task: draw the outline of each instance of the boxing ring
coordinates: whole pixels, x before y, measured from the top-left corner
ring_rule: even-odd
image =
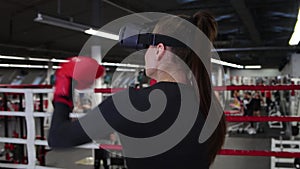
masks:
[[[43,166],[37,164],[37,156],[36,151],[37,146],[41,146],[48,147],[48,142],[42,137],[37,139],[36,132],[35,118],[47,118],[52,116],[52,113],[48,112],[42,112],[34,110],[34,101],[35,103],[34,95],[39,94],[46,94],[53,93],[53,89],[48,86],[46,88],[40,89],[41,86],[32,86],[21,86],[14,88],[11,86],[7,86],[3,88],[5,86],[0,86],[0,93],[17,93],[24,94],[24,111],[0,111],[0,116],[6,117],[11,116],[24,117],[26,122],[26,138],[0,137],[0,142],[7,144],[21,144],[26,146],[27,155],[26,162],[16,164],[10,163],[4,163],[0,162],[0,168],[13,168],[36,169],[58,169],[58,168]],[[228,149],[224,149],[219,152],[219,155],[242,156],[266,156],[271,158],[271,169],[276,169],[278,168],[276,164],[281,162],[288,163],[294,163],[294,158],[300,158],[300,141],[292,140],[281,140],[271,139],[271,150],[246,150]],[[300,122],[300,117],[294,116],[285,117],[287,116],[270,117],[266,116],[256,117],[249,117],[233,116],[228,112],[226,118],[227,122],[249,122],[253,121],[258,122],[268,122],[272,121],[285,122]],[[235,86],[217,87],[214,89],[218,91],[230,90],[300,90],[300,85],[280,85],[276,86]],[[123,146],[115,145],[92,143],[83,145],[79,146],[76,148],[91,149],[98,149],[100,148],[121,151]],[[114,89],[104,88],[106,89],[95,89],[95,93],[112,93],[123,90],[122,88]],[[76,118],[85,114],[78,114],[70,113],[70,117]],[[283,146],[288,145],[290,146]]]

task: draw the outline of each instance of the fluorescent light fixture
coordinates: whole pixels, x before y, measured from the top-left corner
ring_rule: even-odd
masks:
[[[0,67],[13,68],[37,68],[48,69],[48,65],[33,65],[17,64],[0,64]],[[58,69],[61,67],[59,66],[52,66],[53,69]]]
[[[300,40],[300,22],[299,24],[300,16],[300,10],[299,8],[297,20],[295,26],[294,31],[291,38],[289,42],[289,45],[298,45],[298,44]]]
[[[81,24],[76,23],[71,21],[65,20],[62,19],[49,16],[39,13],[38,13],[36,18],[33,20],[36,22],[42,23],[46,24],[63,28],[72,30],[77,31],[83,32],[90,35],[93,35],[109,39],[114,40],[119,40],[119,36],[117,35],[101,31],[98,31],[88,26]]]
[[[101,31],[95,30],[91,28],[88,29],[84,31],[87,35],[88,34],[93,35],[109,39],[114,40],[119,40],[119,35],[117,35]]]
[[[33,20],[36,22],[42,23],[46,24],[63,28],[69,29],[71,30],[84,32],[85,30],[89,29],[89,27],[84,25],[80,24],[65,20],[49,16],[39,13],[38,13],[37,17]]]
[[[242,69],[245,67],[241,65],[240,65],[227,62],[212,58],[211,57],[211,62],[217,64],[230,67]]]
[[[245,69],[261,69],[263,67],[260,65],[247,65],[246,64]]]
[[[54,62],[61,63],[70,62],[68,60],[58,59],[53,58],[49,61]]]
[[[116,71],[123,72],[135,72],[137,70],[135,69],[131,69],[121,68],[117,68]]]
[[[53,69],[60,69],[62,67],[60,66],[52,66]],[[48,67],[47,66],[47,68],[48,68]]]
[[[121,67],[136,68],[143,68],[146,66],[131,64],[117,63],[112,63],[105,62],[101,63],[101,65],[106,66],[112,66]]]
[[[13,56],[6,56],[0,55],[0,59],[6,59],[19,60],[26,60],[26,58],[25,57]]]
[[[50,59],[42,58],[30,58],[29,56],[28,60],[33,61],[43,61],[50,62]]]
[[[52,58],[53,59],[41,58],[35,58],[29,57],[13,56],[8,56],[0,55],[0,59],[16,60],[22,60],[37,61],[52,62],[60,63],[67,62],[69,61],[67,60],[62,59],[58,59]]]

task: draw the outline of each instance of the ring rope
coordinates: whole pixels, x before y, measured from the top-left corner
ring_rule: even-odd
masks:
[[[230,85],[228,86],[215,86],[212,88],[216,91],[222,91],[229,90],[227,91],[234,90],[300,90],[300,85],[266,85],[268,86],[260,85],[242,85],[234,86]],[[46,88],[48,89],[54,87],[51,85],[10,85],[0,84],[0,88]],[[96,88],[94,91],[97,93],[114,93],[126,89],[124,88]]]
[[[259,86],[251,85],[242,85],[240,86],[215,86],[212,88],[216,91],[224,91],[241,90],[265,90],[263,91],[270,90],[300,90],[300,85],[281,85],[271,86],[267,86],[257,85]],[[125,88],[96,88],[94,89],[95,93],[114,93],[120,91],[125,90]]]
[[[226,121],[231,122],[268,122],[272,121],[281,122],[300,122],[300,117],[292,116],[259,116],[261,117],[253,116],[226,116]]]

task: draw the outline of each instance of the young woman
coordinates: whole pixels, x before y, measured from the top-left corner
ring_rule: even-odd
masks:
[[[155,136],[171,128],[173,123],[183,110],[183,114],[190,115],[195,108],[198,114],[194,117],[195,122],[185,121],[182,123],[182,127],[191,125],[189,132],[182,139],[169,149],[159,154],[146,157],[125,157],[128,169],[188,169],[195,168],[208,169],[215,159],[216,155],[223,145],[226,132],[226,127],[224,115],[222,117],[216,129],[207,141],[203,143],[199,143],[199,136],[203,127],[210,108],[212,97],[211,87],[209,75],[204,65],[197,55],[190,49],[186,47],[176,47],[168,46],[163,43],[159,43],[149,47],[145,55],[145,59],[146,75],[158,82],[150,87],[137,90],[130,88],[128,90],[117,93],[112,97],[106,99],[94,109],[87,113],[87,115],[81,119],[81,123],[87,123],[100,112],[104,118],[115,130],[124,135],[141,139]],[[87,128],[82,127],[79,121],[70,121],[69,117],[72,107],[71,93],[66,93],[56,90],[53,102],[55,107],[48,139],[50,147],[67,147],[74,146],[93,141],[86,132]],[[152,99],[155,91],[162,91],[165,99],[166,99],[165,106],[161,115],[152,121],[141,123],[133,121],[125,120],[117,106],[114,98],[121,97],[122,93],[129,92],[129,99],[134,108],[141,112],[154,113],[158,113],[151,106],[160,105],[162,101],[161,98]],[[214,40],[217,34],[217,26],[213,17],[208,12],[199,12],[190,17],[180,16],[196,26],[208,37],[210,41]],[[185,24],[173,24],[179,17],[167,17],[159,21],[154,28],[153,33],[161,34],[170,33],[165,31],[188,31]],[[63,91],[70,91],[70,87],[65,84],[69,84],[71,79],[80,80],[58,71],[57,76],[62,77],[57,79],[56,85],[66,89]],[[89,130],[94,130],[94,133],[101,135],[101,124],[95,122]],[[125,156],[130,150],[130,143],[122,141],[122,134],[120,137],[123,147]],[[189,72],[190,70],[195,78],[192,82]],[[151,151],[151,143],[144,151]],[[63,84],[60,83],[60,79],[68,82]],[[160,143],[152,142],[153,146]],[[188,98],[188,102],[181,99]],[[172,142],[173,137],[170,137],[170,142]],[[173,135],[177,134],[175,131]]]

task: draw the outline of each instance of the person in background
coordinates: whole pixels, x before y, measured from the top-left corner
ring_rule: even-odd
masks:
[[[253,98],[251,100],[252,104],[251,102],[253,109],[252,109],[253,111],[253,116],[255,116],[260,117],[261,115],[261,107],[262,99],[259,92],[257,90],[254,94]],[[255,132],[260,131],[262,130],[262,129],[259,122],[253,122],[251,123],[252,125],[250,126],[255,127],[253,128],[257,131]]]
[[[259,92],[257,90],[254,94],[254,95],[251,101],[253,102],[253,115],[255,116],[259,116],[257,117],[261,116],[261,110],[260,112],[261,108],[261,105],[262,99]]]
[[[272,98],[271,100],[272,95],[270,90],[266,90],[265,92],[266,104],[266,112],[268,113],[271,108],[270,107],[270,106],[272,102]]]
[[[246,92],[244,93],[243,102],[243,110],[244,114],[242,115],[246,116],[250,116],[253,114],[249,112],[252,110],[250,104],[249,106],[252,96],[251,98],[251,94],[250,92]]]

